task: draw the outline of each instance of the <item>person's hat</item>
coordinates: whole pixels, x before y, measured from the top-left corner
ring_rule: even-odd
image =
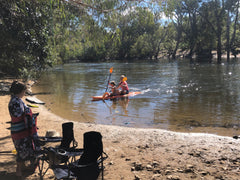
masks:
[[[111,81],[110,84],[116,85],[115,81]]]

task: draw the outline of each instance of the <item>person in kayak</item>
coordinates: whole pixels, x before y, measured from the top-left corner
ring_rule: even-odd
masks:
[[[126,81],[127,78],[123,75],[121,75],[120,80],[120,82],[117,88],[117,89],[121,88],[120,95],[129,94],[129,90],[128,85]]]
[[[110,87],[111,89],[111,93],[107,92],[104,93],[103,98],[103,99],[109,96],[112,97],[113,96],[120,95],[120,91],[117,89],[115,81],[112,81],[108,84],[112,87]]]

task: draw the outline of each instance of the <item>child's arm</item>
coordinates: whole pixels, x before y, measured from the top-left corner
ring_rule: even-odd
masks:
[[[117,89],[119,89],[121,86],[122,85],[122,81],[121,80],[116,88]]]

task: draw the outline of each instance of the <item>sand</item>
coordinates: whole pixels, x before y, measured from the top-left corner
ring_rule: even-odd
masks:
[[[74,135],[80,149],[83,145],[83,133],[90,131],[97,131],[102,134],[103,138],[104,151],[108,154],[108,158],[104,163],[105,168],[104,175],[104,179],[109,180],[158,180],[171,179],[175,180],[180,179],[228,179],[235,180],[239,179],[240,171],[240,139],[235,139],[231,137],[213,135],[209,134],[193,133],[180,133],[157,129],[143,129],[93,124],[74,122]],[[1,126],[0,137],[1,150],[0,155],[0,179],[8,179],[6,180],[16,179],[15,172],[16,165],[14,153],[2,153],[5,151],[12,151],[14,148],[10,135],[10,131],[6,128],[10,127],[10,123],[5,123],[11,120],[8,111],[8,104],[10,97],[1,91],[0,100],[0,110],[1,114],[0,119]],[[49,111],[43,104],[36,108],[31,108],[35,112],[39,112],[38,121],[39,135],[44,136],[47,130],[55,130],[61,134],[61,124],[69,120],[57,116]],[[54,174],[50,169],[44,177],[44,179],[54,179]],[[30,175],[25,179],[39,179],[38,169],[34,174]]]

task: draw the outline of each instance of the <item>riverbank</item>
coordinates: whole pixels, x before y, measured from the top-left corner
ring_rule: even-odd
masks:
[[[228,179],[235,180],[239,179],[240,172],[239,168],[240,164],[240,140],[229,137],[218,136],[209,134],[191,133],[179,133],[157,129],[141,129],[83,123],[74,122],[74,135],[80,147],[82,147],[83,137],[83,133],[89,131],[97,131],[101,132],[103,139],[104,151],[108,154],[109,158],[105,162],[105,174],[104,176],[106,180],[118,180],[122,179],[129,180],[134,180],[138,179],[142,180],[185,179]],[[49,111],[44,105],[39,105],[39,108],[33,108],[32,111],[41,113],[38,118],[39,135],[44,136],[47,130],[55,130],[61,134],[61,124],[69,120],[57,116]],[[1,151],[10,151],[14,149],[10,136],[10,132],[6,128],[10,126],[6,121],[10,121],[7,107],[10,97],[3,94],[0,97],[0,110],[2,114],[0,118],[1,128],[0,135]],[[0,171],[1,179],[15,179],[15,155],[10,153],[0,153]],[[53,173],[49,170],[44,179],[54,179]],[[39,179],[38,170],[36,173],[25,179]]]

